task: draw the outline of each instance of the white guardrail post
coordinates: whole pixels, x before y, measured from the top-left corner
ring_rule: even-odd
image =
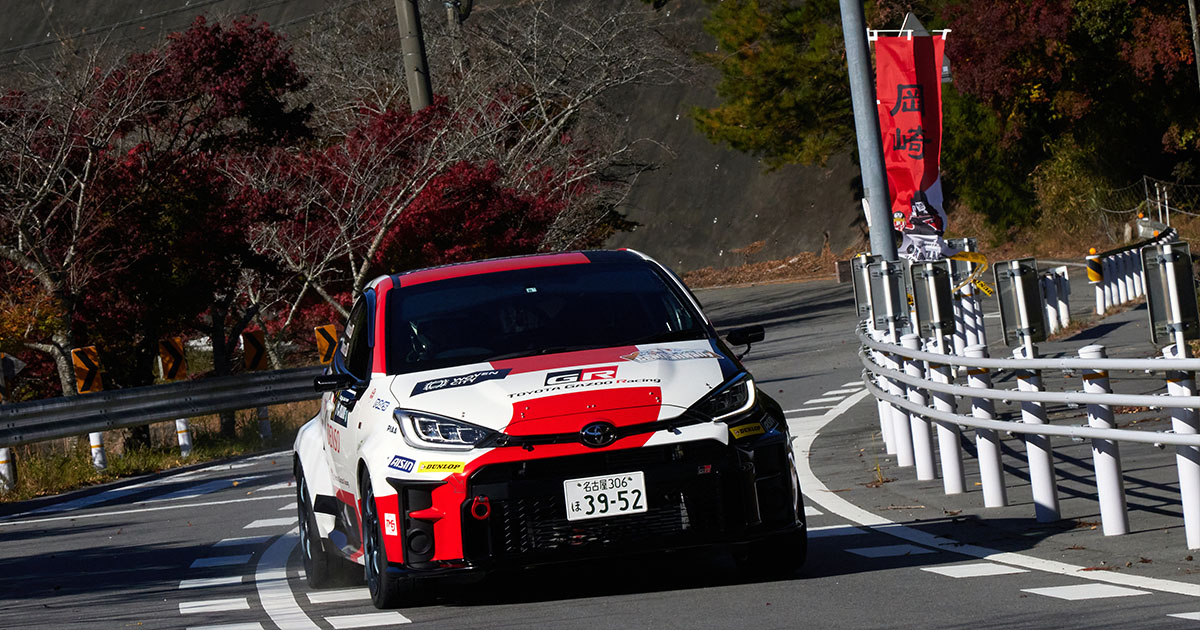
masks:
[[[1105,535],[1118,535],[1128,533],[1129,529],[1128,515],[1121,468],[1119,444],[1113,440],[1092,438],[1092,452],[1103,531]],[[1087,369],[1082,375],[1085,394],[1111,394],[1107,370]],[[1111,406],[1102,404],[1087,404],[1089,426],[1106,429],[1115,428]],[[1103,345],[1089,345],[1079,350],[1079,357],[1086,359],[1101,359],[1106,357]]]
[[[103,440],[103,432],[93,432],[89,434],[89,439],[92,463],[95,469],[104,471],[107,467],[107,460]]]
[[[186,457],[190,456],[192,452],[192,441],[190,431],[189,423],[188,419],[178,419],[175,421],[176,431],[181,456]]]
[[[1176,455],[1181,501],[1188,549],[1200,549],[1200,449],[1193,446],[1176,446]],[[1200,433],[1200,423],[1197,416],[1197,410],[1193,408],[1171,408],[1172,428],[1176,434],[1189,435]],[[1168,394],[1172,396],[1192,396],[1196,394],[1194,377],[1192,373],[1181,371],[1167,371],[1166,376]],[[1164,358],[1187,358],[1185,353],[1182,357],[1177,347],[1173,345],[1163,349]]]
[[[972,287],[970,298],[975,318],[974,329],[977,343],[986,346],[988,342],[987,340],[985,314],[982,303],[982,299],[976,290]]]
[[[1052,335],[1058,332],[1057,301],[1057,286],[1053,279],[1053,274],[1045,272],[1038,279],[1043,297],[1043,302],[1040,306],[1043,313],[1043,318],[1046,324],[1046,335]]]
[[[1054,274],[1053,278],[1057,286],[1057,307],[1060,329],[1066,329],[1070,324],[1070,307],[1069,303],[1070,293],[1069,273],[1067,266],[1059,266],[1052,270]]]
[[[958,424],[941,421],[935,422],[943,481],[944,493],[948,495],[961,494],[965,491],[965,477],[963,468],[960,429]],[[929,366],[931,380],[936,383],[947,385],[953,381],[951,365],[932,362]],[[951,394],[943,392],[932,392],[934,409],[941,412],[956,413],[955,397]],[[946,336],[937,336],[938,346],[933,351],[949,355]]]
[[[15,473],[15,465],[10,448],[0,448],[0,492],[7,492],[13,489],[16,480]]]
[[[963,295],[960,301],[963,315],[962,324],[962,334],[964,339],[963,352],[968,347],[979,344],[978,324],[979,324],[976,312],[978,305],[974,297],[974,287],[969,285],[963,288]]]
[[[911,467],[915,464],[913,442],[909,414],[905,409],[894,404],[889,404],[891,411],[893,440],[896,448],[897,466],[902,467]],[[895,379],[887,378],[887,391],[891,394],[898,397],[906,397],[905,386]],[[885,360],[884,367],[898,371],[904,369],[897,354],[886,353],[881,357]],[[888,341],[894,343],[893,339]]]
[[[1048,436],[1030,433],[1025,436],[1026,453],[1037,522],[1051,522],[1059,520],[1060,516],[1051,443]],[[1027,424],[1039,425],[1048,423],[1044,403],[1024,400],[1021,404],[1022,421]],[[1017,371],[1018,391],[1031,392],[1043,391],[1040,371]],[[1037,357],[1036,346],[1030,346],[1014,348],[1013,355],[1015,359],[1032,359]]]
[[[1116,281],[1116,289],[1118,304],[1126,304],[1130,299],[1128,292],[1128,277],[1127,260],[1124,252],[1114,255],[1115,266],[1117,274]]]
[[[966,319],[964,307],[966,297],[965,288],[954,294],[952,301],[953,307],[953,315],[955,324],[952,336],[952,344],[951,353],[961,355],[966,345]]]
[[[927,419],[916,413],[909,413],[909,421],[917,480],[932,480],[936,478],[936,472],[933,454],[931,425]],[[925,378],[924,362],[906,356],[904,370],[907,375],[921,379]],[[909,385],[907,389],[907,399],[915,405],[926,406],[926,393],[920,388]],[[915,333],[901,336],[901,343],[907,350],[920,350],[920,339]]]
[[[995,430],[976,428],[977,454],[985,507],[1002,507],[1007,505],[1007,498],[1000,453],[999,438]],[[994,419],[994,406],[992,400],[988,398],[972,397],[972,414],[975,418],[987,420]],[[968,385],[973,388],[990,389],[992,384],[988,368],[973,368],[968,370]],[[981,345],[967,347],[967,358],[987,358],[987,347]]]
[[[896,454],[896,447],[893,430],[892,406],[884,401],[876,398],[877,408],[880,424],[881,435],[885,446],[886,453],[890,455]],[[886,334],[869,327],[866,333],[878,341],[887,342]],[[869,350],[876,364],[881,365],[886,365],[886,358],[884,354],[875,350]],[[868,378],[873,378],[882,389],[887,390],[889,385],[883,380],[868,374]]]
[[[1095,299],[1095,311],[1096,315],[1103,315],[1106,307],[1105,299],[1102,261],[1099,256],[1095,254],[1095,248],[1091,248],[1091,253],[1085,259],[1088,282],[1094,287]]]
[[[1117,299],[1115,287],[1116,281],[1116,270],[1112,257],[1106,256],[1102,259],[1102,273],[1104,292],[1105,312],[1117,305]]]

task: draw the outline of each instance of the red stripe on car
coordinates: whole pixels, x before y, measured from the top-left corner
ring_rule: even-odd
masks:
[[[605,421],[617,427],[649,423],[658,420],[662,397],[661,387],[632,387],[625,388],[567,393],[513,403],[513,414],[509,424],[503,431],[509,435],[520,436],[575,433],[591,422]]]
[[[482,274],[524,269],[575,264],[585,264],[591,262],[583,253],[574,252],[557,254],[490,260],[466,263],[417,271],[399,276],[400,286],[406,287],[429,282]]]

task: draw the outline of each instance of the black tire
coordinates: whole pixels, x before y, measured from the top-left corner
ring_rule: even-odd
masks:
[[[803,525],[799,530],[774,536],[744,544],[733,551],[734,559],[741,571],[748,577],[782,578],[791,577],[807,560],[807,528]]]
[[[375,504],[375,499],[369,479],[364,479],[361,493],[363,502],[364,560],[367,586],[374,606],[379,609],[397,608],[401,603],[414,604],[416,597],[417,582],[411,577],[394,577],[387,574],[388,563],[383,541],[382,529]]]
[[[306,480],[301,467],[297,462],[296,468],[297,490],[297,503],[300,544],[307,583],[312,588],[320,588],[331,586],[334,580],[334,565],[331,560],[318,531]]]

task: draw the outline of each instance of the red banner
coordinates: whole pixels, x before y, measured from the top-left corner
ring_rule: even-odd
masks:
[[[945,41],[944,36],[881,37],[876,42],[877,86],[878,109],[894,227],[904,235],[900,254],[906,258],[924,260],[941,258],[947,253],[941,237],[944,232],[946,219],[939,175],[942,124],[941,103],[941,73]]]

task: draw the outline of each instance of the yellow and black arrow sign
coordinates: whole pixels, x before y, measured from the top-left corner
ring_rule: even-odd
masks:
[[[103,389],[99,357],[95,345],[71,350],[75,372],[78,393],[83,394],[97,392]]]
[[[266,357],[264,335],[262,331],[251,331],[242,333],[244,366],[248,370],[261,370],[266,368]]]
[[[336,327],[332,324],[319,326],[314,328],[320,364],[328,364],[332,361],[337,345]]]
[[[172,381],[187,378],[187,364],[184,356],[182,340],[178,337],[173,337],[159,340],[159,350],[163,379]]]

